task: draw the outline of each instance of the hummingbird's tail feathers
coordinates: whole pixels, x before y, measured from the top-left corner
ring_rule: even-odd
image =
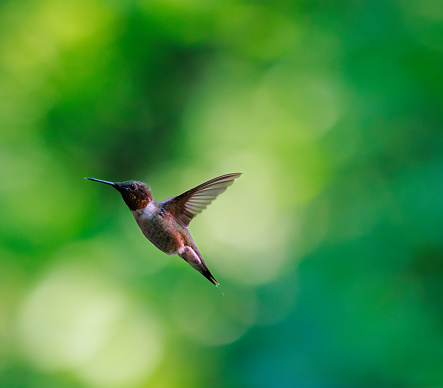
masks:
[[[206,268],[206,270],[199,270],[200,273],[204,276],[213,284],[217,287],[219,286],[219,282],[215,279],[210,271]]]
[[[208,279],[210,282],[216,286],[220,285],[219,284],[207,267],[204,261],[198,253],[192,248],[188,246],[184,246],[181,250],[178,251],[178,255],[186,261],[195,269]]]

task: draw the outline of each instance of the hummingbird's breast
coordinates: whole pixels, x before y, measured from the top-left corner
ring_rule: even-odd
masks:
[[[186,243],[188,232],[185,228],[181,227],[170,213],[162,210],[158,202],[152,200],[145,208],[132,211],[136,221],[145,236],[160,250],[170,255],[176,254],[179,247]]]

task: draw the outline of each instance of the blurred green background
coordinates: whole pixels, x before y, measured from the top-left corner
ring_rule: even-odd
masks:
[[[113,0],[12,0],[0,2],[0,380],[1,388],[282,387],[419,387],[443,385],[443,2],[439,0],[295,1]],[[134,179],[148,182],[156,199],[165,200],[217,175],[240,171],[245,174],[190,225],[190,230],[211,271],[222,286],[217,289],[181,259],[163,254],[144,238],[119,194],[109,187],[83,180],[87,176],[116,181]]]

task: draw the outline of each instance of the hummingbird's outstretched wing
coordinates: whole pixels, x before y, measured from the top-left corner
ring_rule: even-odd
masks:
[[[168,211],[183,225],[187,227],[192,219],[203,210],[221,193],[225,191],[227,187],[231,185],[235,179],[239,177],[242,173],[231,173],[214,178],[191,189],[176,197],[166,200],[161,203],[163,208]]]

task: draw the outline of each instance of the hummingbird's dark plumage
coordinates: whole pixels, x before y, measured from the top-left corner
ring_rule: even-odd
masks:
[[[93,178],[85,178],[90,180],[104,183],[112,186],[121,193],[123,199],[132,212],[137,223],[145,236],[160,250],[170,255],[177,254],[202,274],[215,285],[219,284],[208,269],[187,228],[191,220],[204,209],[237,178],[242,174],[240,173],[232,173],[217,177],[191,189],[178,196],[159,202],[153,200],[150,187],[145,183],[137,181],[113,182],[105,181]]]

